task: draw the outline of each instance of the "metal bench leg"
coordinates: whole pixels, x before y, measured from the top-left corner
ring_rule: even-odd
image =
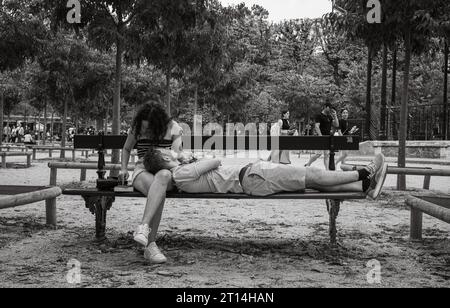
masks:
[[[106,240],[106,221],[107,211],[111,209],[112,205],[115,200],[115,197],[101,196],[92,197],[88,196],[83,196],[86,203],[86,207],[91,211],[91,213],[95,215],[96,225],[96,239],[99,243]]]
[[[337,231],[336,222],[340,209],[340,203],[342,203],[338,200],[327,200],[327,208],[329,215],[329,228],[330,242],[333,246],[337,244]]]

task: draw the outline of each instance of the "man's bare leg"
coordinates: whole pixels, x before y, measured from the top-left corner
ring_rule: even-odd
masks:
[[[363,192],[363,186],[361,181],[359,182],[355,182],[347,184],[338,185],[332,186],[328,186],[314,185],[314,187],[306,187],[308,188],[317,190],[321,192],[341,192],[345,191],[346,192]]]
[[[313,188],[319,186],[333,186],[347,184],[359,181],[359,173],[356,171],[343,172],[329,171],[308,167],[310,168],[306,168],[306,178],[305,180],[306,188]]]

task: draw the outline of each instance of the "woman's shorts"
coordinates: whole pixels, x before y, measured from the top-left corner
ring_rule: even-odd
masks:
[[[142,174],[143,172],[147,172],[144,165],[142,161],[138,161],[135,166],[135,168],[132,177],[132,186],[134,186],[134,183],[138,176]]]

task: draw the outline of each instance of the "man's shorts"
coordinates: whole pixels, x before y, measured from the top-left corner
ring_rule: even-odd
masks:
[[[290,192],[305,191],[305,186],[306,168],[302,167],[295,167],[291,165],[283,165],[264,161],[261,161],[251,165],[244,174],[241,185],[246,194],[254,196],[267,196],[282,192]]]

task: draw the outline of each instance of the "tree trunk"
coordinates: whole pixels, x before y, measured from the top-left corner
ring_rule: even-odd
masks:
[[[171,114],[171,90],[170,86],[171,74],[171,68],[169,67],[166,72],[166,109],[169,116],[170,118]]]
[[[444,53],[444,96],[443,100],[444,114],[444,128],[443,132],[444,134],[445,140],[449,140],[449,122],[448,103],[448,77],[449,69],[448,65],[449,59],[448,61],[449,53],[449,47],[448,42],[449,41],[445,40]]]
[[[41,115],[40,110],[38,114],[38,118],[37,125],[38,125],[37,132],[38,133],[37,137],[37,141],[40,141],[41,140],[40,135],[41,137],[41,129],[40,131],[41,123]]]
[[[375,139],[373,135],[371,107],[371,93],[372,77],[373,59],[373,55],[372,48],[368,46],[368,51],[367,74],[366,97],[366,107],[365,105],[366,113],[366,120],[365,139],[367,140],[371,140]]]
[[[394,43],[393,58],[392,79],[392,87],[391,92],[392,90],[391,101],[391,108],[395,107],[396,105],[396,97],[397,77],[397,56],[398,48],[396,43]],[[388,129],[389,133],[388,134],[393,141],[394,137],[392,124],[392,120],[393,110],[392,108],[390,113],[389,111],[388,118]]]
[[[44,109],[44,123],[43,140],[43,145],[47,144],[46,143],[47,131],[47,102],[45,102]]]
[[[406,145],[408,122],[408,109],[409,93],[408,93],[410,73],[411,53],[412,52],[411,43],[411,31],[410,27],[408,27],[405,34],[405,63],[403,80],[402,95],[402,99],[400,117],[399,141],[398,162],[398,167],[402,168],[406,167]],[[406,179],[405,175],[398,175],[398,190],[406,190]]]
[[[386,127],[387,121],[386,122],[387,106],[387,76],[388,54],[388,50],[386,44],[383,44],[383,53],[382,74],[381,97],[381,107],[380,130],[380,140],[387,140],[387,131]]]
[[[0,130],[1,128],[0,136],[0,145],[2,145],[3,139],[3,131],[4,115],[3,117],[4,109],[4,98],[3,91],[0,91]]]
[[[71,98],[66,98],[64,101],[64,112],[62,124],[61,143],[61,147],[63,147],[63,149],[66,145],[66,128],[67,124],[68,108],[68,100]],[[60,154],[60,158],[63,159],[65,158],[65,151],[61,151]]]
[[[123,42],[120,37],[117,35],[116,44],[116,57],[115,78],[115,82],[113,104],[112,135],[120,135],[120,126],[121,122],[120,118],[121,92],[122,68],[122,58],[124,46],[123,47]],[[120,161],[120,150],[113,150],[112,153],[111,162],[114,164],[118,164]],[[112,176],[117,176],[119,171],[111,171],[110,174]],[[118,30],[119,35],[122,33],[120,24]]]
[[[195,84],[194,95],[194,118],[197,115],[198,111],[198,84]]]
[[[50,139],[53,146],[54,134],[54,111],[52,108],[51,124],[51,134]]]
[[[104,121],[104,128],[101,129],[104,129],[104,133],[107,134],[108,130],[108,121],[109,109],[109,105],[106,106],[106,111]]]
[[[99,132],[103,130],[104,126],[104,118],[100,117],[96,119],[96,131]]]

